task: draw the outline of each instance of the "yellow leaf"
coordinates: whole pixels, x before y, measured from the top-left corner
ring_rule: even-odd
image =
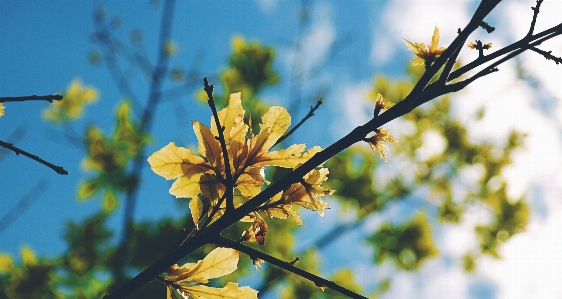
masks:
[[[179,177],[172,185],[169,191],[172,195],[176,196],[176,198],[191,198],[196,196],[201,193],[201,189],[199,184],[202,174],[196,174],[189,177],[183,176]]]
[[[252,159],[260,156],[266,153],[272,147],[288,128],[290,124],[291,118],[285,108],[277,106],[271,106],[268,110],[262,117],[262,124],[260,124],[260,133],[251,140],[251,149],[249,155]]]
[[[295,168],[302,164],[311,158],[313,155],[322,150],[321,148],[317,146],[310,149],[305,153],[301,153],[305,150],[305,144],[295,144],[284,150],[279,150],[271,152],[255,158],[252,162],[252,166],[275,166],[291,168]]]
[[[5,110],[5,107],[1,101],[0,104],[0,117],[5,115],[4,108]]]
[[[228,151],[231,167],[233,174],[238,170],[242,168],[244,165],[248,156],[248,149],[247,134],[250,127],[243,122],[235,126],[231,129],[230,136],[230,143]]]
[[[263,211],[265,212],[264,213],[271,217],[273,217],[281,219],[286,219],[290,216],[293,218],[297,225],[301,226],[302,225],[302,221],[299,215],[294,210],[291,206],[292,205],[284,204],[282,205],[276,206]]]
[[[409,41],[404,39],[404,41],[408,47],[415,55],[422,54],[425,52],[425,45],[422,44],[420,45],[416,43],[413,43]],[[421,46],[423,45],[423,49],[419,46]]]
[[[325,189],[320,185],[327,180],[327,176],[329,172],[327,168],[322,168],[318,170],[313,170],[305,176],[303,182],[292,184],[287,191],[285,191],[282,197],[286,203],[297,204],[303,207],[314,211],[318,211],[322,217],[324,214],[323,209],[329,209],[329,204],[325,203],[322,198],[325,195],[330,195],[334,193],[334,190]]]
[[[264,177],[264,169],[261,167],[249,167],[244,170],[244,173],[240,175],[236,182],[236,188],[240,191],[242,195],[249,199],[253,198],[255,196],[261,192],[261,188],[264,183],[269,183]]]
[[[182,286],[181,289],[188,293],[195,298],[214,299],[232,298],[241,299],[257,299],[257,295],[258,291],[254,290],[247,286],[243,287],[238,287],[238,284],[229,282],[225,287],[221,288],[215,288],[202,285],[194,286]]]
[[[241,102],[241,92],[230,94],[229,99],[228,106],[220,111],[218,113],[219,121],[221,125],[224,129],[223,133],[226,139],[230,139],[232,128],[238,126],[241,122],[243,125],[243,119],[245,111],[243,110]],[[215,120],[211,117],[211,132],[216,136],[218,136],[218,132],[215,124]]]
[[[209,279],[215,278],[229,274],[236,270],[239,257],[239,253],[235,249],[218,247],[209,253],[204,259],[199,261],[196,263],[188,263],[180,267],[176,265],[172,266],[165,277],[166,280],[178,283],[184,282],[197,283],[207,283]]]
[[[189,203],[189,207],[191,211],[192,216],[195,226],[196,224],[197,229],[199,229],[198,224],[202,214],[203,208],[203,204],[201,200],[197,197],[193,197],[190,201]]]
[[[202,195],[208,199],[211,203],[221,198],[226,190],[225,186],[213,175],[209,174],[204,174],[199,181],[200,188]]]
[[[201,155],[207,158],[210,164],[217,169],[221,169],[222,162],[221,159],[221,147],[219,143],[215,138],[215,136],[208,127],[196,121],[193,121],[194,130],[198,140],[198,150]]]
[[[185,148],[176,146],[174,142],[170,142],[168,145],[149,156],[148,161],[152,170],[157,174],[168,180],[177,178],[181,176],[190,176],[207,172],[210,170],[210,166],[206,164],[204,159],[194,154],[189,150]]]
[[[429,48],[429,52],[432,53],[436,52],[437,50],[438,43],[440,38],[439,30],[437,26],[434,29],[434,33],[432,37],[432,41]]]
[[[424,43],[413,43],[409,41],[404,39],[404,41],[410,50],[414,52],[417,57],[411,65],[424,65],[429,66],[447,49],[444,47],[438,47],[438,43],[440,38],[439,31],[438,27],[435,27],[433,36],[432,37],[432,41],[427,50]]]

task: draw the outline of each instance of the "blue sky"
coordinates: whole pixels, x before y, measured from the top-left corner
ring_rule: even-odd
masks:
[[[529,231],[505,245],[503,261],[489,260],[480,272],[471,276],[448,266],[447,261],[431,261],[421,271],[421,275],[397,272],[394,276],[401,288],[390,290],[387,298],[526,298],[561,298],[562,289],[552,278],[556,268],[561,269],[562,238],[559,233],[562,226],[562,190],[561,157],[562,107],[561,70],[537,55],[524,55],[520,61],[527,71],[539,81],[541,89],[540,94],[521,81],[515,82],[515,64],[508,64],[489,81],[478,82],[455,98],[455,109],[461,119],[484,104],[488,109],[487,116],[481,124],[473,124],[473,138],[497,138],[513,127],[529,132],[529,144],[504,174],[512,183],[511,195],[529,195],[534,212]],[[310,98],[320,87],[330,90],[322,108],[323,117],[313,117],[307,125],[313,133],[306,136],[307,145],[328,145],[368,119],[369,105],[364,100],[375,75],[379,73],[400,77],[412,55],[403,44],[402,39],[428,42],[435,26],[455,29],[441,32],[441,44],[449,43],[454,37],[456,28],[464,26],[478,1],[461,0],[407,1],[310,1],[310,22],[302,34],[301,49],[305,71],[322,65],[319,72],[305,74],[306,87],[302,91],[304,98]],[[95,86],[101,94],[98,102],[88,107],[84,117],[73,126],[80,133],[87,124],[95,122],[108,134],[113,124],[114,109],[121,97],[105,67],[88,63],[88,53],[97,48],[90,39],[94,29],[93,14],[97,1],[54,1],[42,6],[35,1],[9,1],[0,1],[0,96],[62,93],[74,78],[80,77],[84,84]],[[99,208],[99,201],[78,202],[75,197],[77,183],[90,176],[80,168],[83,150],[64,139],[64,128],[41,121],[41,111],[49,104],[42,102],[7,103],[6,116],[0,118],[0,139],[6,141],[19,127],[26,131],[16,145],[68,170],[71,175],[61,176],[31,160],[3,150],[0,164],[0,211],[8,211],[39,182],[44,182],[44,189],[22,215],[0,234],[0,251],[18,256],[22,245],[29,245],[38,255],[51,257],[63,253],[65,244],[61,237],[68,220],[80,220]],[[300,1],[177,1],[172,35],[180,50],[170,66],[196,67],[201,76],[216,77],[226,66],[233,36],[239,35],[250,41],[257,41],[278,48],[275,67],[283,81],[275,87],[265,90],[264,97],[269,103],[285,105],[290,94],[288,79],[291,72],[298,24],[297,15]],[[171,141],[186,145],[196,144],[189,120],[193,119],[208,123],[210,114],[204,105],[194,103],[193,93],[164,103],[158,108],[153,129],[153,140],[148,152],[153,152]],[[122,25],[116,33],[126,40],[131,29],[139,29],[143,35],[148,57],[155,60],[160,13],[149,1],[107,1],[104,5],[107,17],[120,16]],[[167,191],[170,184],[145,168],[135,219],[153,219],[181,213]],[[498,48],[525,34],[533,1],[505,1],[489,19],[505,29],[490,37]],[[472,241],[469,226],[480,218],[473,214],[462,227],[445,227],[440,232],[440,244],[450,256],[463,253],[462,245]],[[555,12],[562,11],[562,1],[546,0],[536,30],[561,23]],[[324,218],[305,217],[306,225],[324,227],[340,219],[340,213],[330,211]],[[396,207],[385,215],[367,222],[357,233],[371,231],[385,219],[390,219],[405,207]],[[380,278],[395,271],[383,264],[374,271],[372,265],[358,265],[358,271]],[[132,81],[139,100],[146,101],[147,81],[137,74]],[[312,103],[304,100],[302,109],[291,111],[295,120],[302,117]],[[120,227],[122,214],[118,209],[111,222],[116,228]],[[562,43],[555,41],[547,44],[550,50],[562,52]],[[521,273],[536,272],[533,279],[522,280]],[[343,248],[335,245],[326,249],[326,256]],[[552,109],[545,115],[542,103],[550,103]],[[360,248],[357,254],[370,258],[371,253]],[[474,58],[470,52],[460,57],[466,61]],[[439,151],[439,146],[429,146],[425,151]]]

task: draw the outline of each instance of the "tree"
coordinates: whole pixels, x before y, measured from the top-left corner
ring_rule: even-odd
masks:
[[[257,270],[265,262],[278,266],[263,269],[264,285],[258,289],[262,295],[285,279],[284,297],[310,297],[325,289],[326,296],[336,296],[328,288],[349,297],[378,296],[391,286],[392,276],[382,279],[378,288],[365,295],[349,269],[343,269],[328,279],[313,274],[319,267],[314,252],[346,234],[386,208],[411,199],[421,190],[425,190],[434,209],[418,209],[403,223],[383,223],[366,240],[375,250],[374,259],[378,264],[390,259],[399,269],[414,271],[439,253],[431,232],[438,222],[457,224],[469,208],[481,208],[490,212],[492,222],[474,227],[479,243],[468,249],[462,261],[467,272],[473,270],[479,257],[486,255],[498,257],[498,247],[526,227],[529,207],[523,199],[507,197],[507,184],[500,175],[524,140],[522,133],[513,132],[501,142],[475,142],[468,137],[469,130],[450,114],[452,100],[449,94],[459,91],[477,79],[486,80],[501,64],[530,48],[556,63],[561,59],[535,46],[561,33],[560,25],[540,33],[533,33],[541,1],[536,4],[529,34],[519,41],[488,55],[483,55],[492,45],[481,41],[467,43],[469,36],[480,27],[493,31],[484,20],[500,1],[481,1],[469,23],[448,47],[438,47],[439,31],[436,27],[428,50],[422,43],[405,42],[417,57],[409,69],[410,80],[396,81],[382,76],[376,77],[372,89],[373,118],[325,149],[297,144],[286,146],[292,131],[288,131],[290,113],[279,106],[267,107],[260,98],[262,91],[280,79],[273,69],[274,49],[255,43],[249,43],[240,38],[234,40],[228,68],[220,76],[224,94],[216,95],[212,84],[205,78],[202,95],[212,111],[210,127],[200,122],[193,123],[198,142],[197,154],[170,141],[149,156],[147,148],[155,111],[163,99],[164,80],[168,74],[181,81],[182,85],[191,86],[183,70],[167,67],[176,48],[170,39],[174,2],[168,0],[163,7],[157,61],[154,66],[134,49],[126,47],[112,34],[112,23],[100,11],[96,15],[97,31],[94,38],[103,50],[92,55],[93,60],[104,60],[123,94],[131,99],[118,104],[113,134],[107,135],[95,126],[87,127],[84,134],[85,165],[93,174],[78,187],[80,198],[102,198],[102,209],[82,223],[70,223],[65,238],[70,248],[62,258],[37,260],[29,249],[24,251],[22,264],[16,266],[10,257],[2,257],[3,297],[63,296],[100,297],[108,291],[108,298],[122,298],[135,292],[135,297],[152,297],[156,294],[199,295],[203,292],[239,297],[238,291],[254,298],[255,291],[235,284],[239,276],[247,275],[250,259]],[[189,212],[179,219],[166,219],[156,222],[134,223],[133,214],[140,183],[140,170],[148,165],[166,179],[177,179],[169,191],[175,196],[189,198]],[[329,198],[352,211],[353,219],[338,225],[300,253],[295,252],[292,232],[305,212],[300,206],[323,214],[327,212]],[[116,54],[135,62],[135,67],[149,74],[150,80],[147,102],[138,118],[131,113],[137,103],[116,59]],[[121,202],[125,204],[123,232],[118,244],[109,244],[110,233],[105,223]],[[422,158],[417,150],[431,134],[447,141],[440,152]],[[238,261],[238,251],[250,257],[214,291],[203,285],[209,280],[233,272]],[[383,124],[402,116],[403,125],[415,128],[395,139]],[[44,114],[53,121],[68,121],[72,106],[56,106]],[[479,51],[479,57],[468,65],[458,62],[457,57],[467,46]],[[475,165],[483,167],[482,176],[466,183],[461,173]],[[305,130],[306,120],[322,110],[320,98],[296,127]],[[403,160],[408,173],[388,167],[394,155]],[[392,153],[387,157],[385,143],[400,140],[389,145]],[[73,83],[64,98],[68,99],[77,83]],[[77,104],[85,103],[88,86]],[[378,153],[380,160],[368,149],[368,144]],[[142,271],[131,280],[130,271]],[[467,72],[481,66],[474,75]],[[278,144],[284,145],[279,149],[269,150]],[[295,273],[288,276],[282,269]]]

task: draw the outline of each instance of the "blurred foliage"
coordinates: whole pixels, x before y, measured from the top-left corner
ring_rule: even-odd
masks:
[[[135,174],[130,175],[127,170],[128,165],[131,160],[138,155],[141,147],[148,143],[149,139],[146,134],[139,131],[137,124],[130,119],[130,102],[123,102],[119,104],[116,115],[116,126],[114,130],[113,136],[109,137],[104,135],[98,128],[93,125],[87,128],[85,135],[85,143],[87,150],[87,155],[83,162],[83,168],[96,173],[95,177],[82,182],[78,189],[78,197],[81,199],[87,199],[92,197],[99,192],[103,192],[103,206],[104,210],[109,211],[113,210],[117,204],[116,192],[128,192],[137,186],[137,178]]]
[[[326,201],[336,201],[353,219],[335,225],[330,235],[312,237],[303,250],[302,240],[295,239],[296,226],[292,221],[268,220],[268,246],[259,248],[285,261],[292,261],[299,257],[298,266],[312,273],[320,273],[322,258],[320,251],[323,246],[335,241],[371,217],[384,217],[386,208],[392,205],[421,201],[422,205],[411,217],[384,222],[363,242],[373,250],[374,263],[390,262],[398,269],[412,271],[423,267],[425,261],[439,256],[434,233],[435,226],[461,224],[469,208],[478,208],[490,214],[490,222],[479,224],[473,229],[479,243],[467,249],[465,255],[457,257],[459,266],[469,272],[477,269],[479,257],[483,255],[499,257],[498,248],[514,235],[524,230],[529,218],[529,208],[523,199],[512,199],[507,196],[507,183],[501,176],[503,168],[510,164],[513,153],[522,147],[525,136],[514,131],[502,141],[482,141],[471,137],[471,128],[460,122],[452,113],[450,96],[446,96],[427,103],[401,118],[393,130],[400,132],[396,139],[401,141],[390,146],[389,163],[383,163],[364,143],[350,148],[325,163],[330,170],[329,188],[338,191]],[[99,212],[79,222],[69,222],[64,237],[69,249],[61,256],[53,258],[38,258],[28,249],[22,249],[21,263],[7,255],[0,255],[0,298],[101,298],[112,281],[112,267],[117,264],[117,246],[111,238],[113,233],[107,226],[108,219],[126,193],[138,187],[137,177],[127,171],[131,161],[149,141],[148,133],[140,131],[138,123],[131,115],[131,102],[124,101],[118,104],[113,134],[106,135],[93,124],[84,133],[85,157],[82,165],[92,176],[80,183],[77,194],[80,200],[101,196],[104,200]],[[260,96],[261,91],[279,81],[279,76],[273,69],[274,49],[255,42],[248,43],[241,37],[234,37],[227,68],[220,75],[223,91],[215,99],[220,108],[226,106],[229,93],[241,91],[244,96],[244,106],[249,112],[255,130],[267,108]],[[187,211],[185,217],[138,221],[133,225],[130,248],[131,252],[126,263],[128,277],[138,273],[172,249],[180,235],[180,229],[193,224]],[[262,284],[251,282],[262,294],[275,291],[279,298],[339,298],[332,290],[323,290],[306,280],[264,263],[259,271]],[[97,99],[97,91],[91,87],[83,87],[79,81],[73,81],[60,106],[45,111],[45,119],[60,122],[74,119],[83,113],[83,105]],[[405,98],[423,72],[423,67],[408,67],[408,79],[394,80],[382,75],[375,76],[369,99],[374,102],[380,92],[386,101],[396,103]],[[392,287],[392,276],[371,282],[373,287],[362,290],[352,269],[342,267],[329,278],[352,290],[370,292],[375,299]],[[242,255],[238,271],[217,280],[219,285],[246,277],[255,277],[252,260]],[[134,298],[163,298],[166,290],[161,282],[154,281],[134,294]],[[201,259],[216,246],[203,246],[184,260],[192,262]],[[246,224],[235,224],[224,233],[225,237],[240,238],[236,234],[246,228]],[[178,46],[170,41],[165,47],[169,56],[177,53]],[[182,80],[186,73],[180,69],[173,69],[172,80]],[[133,31],[132,44],[142,43],[142,35]],[[462,174],[475,168],[478,176],[476,180]],[[285,174],[287,170],[279,170],[271,174],[274,180]],[[103,53],[94,52],[96,61],[102,61]],[[477,122],[484,113],[483,109],[472,118]],[[206,95],[198,93],[199,100],[207,100]]]
[[[94,102],[98,99],[98,90],[90,86],[84,86],[81,80],[77,78],[70,83],[67,91],[63,95],[63,100],[59,101],[55,101],[43,111],[43,118],[49,121],[57,123],[62,123],[78,119],[83,115],[85,105],[89,103]]]
[[[433,242],[431,235],[430,227],[424,215],[420,213],[415,218],[408,222],[401,225],[396,226],[385,224],[376,231],[368,240],[373,243],[376,248],[375,259],[377,263],[381,263],[388,258],[392,258],[400,268],[407,270],[414,270],[419,268],[422,264],[424,260],[436,256],[438,252]]]
[[[2,268],[0,268],[0,298],[58,298],[54,289],[54,278],[53,263],[41,260],[36,257],[31,249],[27,247],[23,247],[21,251],[21,262],[17,265],[9,255],[0,255],[0,260],[2,260]]]

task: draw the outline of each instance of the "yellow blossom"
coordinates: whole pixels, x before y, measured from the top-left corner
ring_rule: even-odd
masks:
[[[482,44],[481,41],[477,40],[474,42],[470,42],[467,46],[472,49],[480,49],[478,48],[487,49],[491,49],[492,47],[492,43]]]
[[[413,62],[412,65],[424,65],[429,66],[447,49],[444,47],[438,47],[438,43],[440,38],[439,31],[438,27],[435,27],[434,32],[431,43],[427,50],[424,43],[413,43],[409,41],[404,39],[404,41],[411,51],[412,50],[417,57]]]
[[[384,143],[383,145],[382,142],[399,142],[396,140],[388,133],[389,129],[386,129],[378,128],[375,133],[375,134],[371,136],[364,139],[364,141],[368,142],[372,149],[377,151],[379,155],[385,162],[387,161],[386,157],[386,153],[385,150],[388,150],[388,145],[387,147]]]
[[[1,101],[0,103],[0,118],[2,115],[3,117],[5,113],[4,110],[5,107]]]
[[[394,106],[394,103],[386,102],[385,102],[383,97],[382,94],[378,93],[376,99],[375,107],[375,111],[385,110],[389,109]]]

